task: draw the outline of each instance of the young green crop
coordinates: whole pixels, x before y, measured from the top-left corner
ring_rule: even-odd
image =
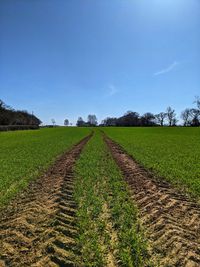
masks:
[[[23,131],[7,132],[1,132],[0,135],[0,205],[4,204],[21,189],[25,187],[31,179],[35,178],[45,170],[55,159],[58,155],[71,148],[76,143],[89,134],[90,130],[85,128],[59,127],[58,128]]]
[[[84,266],[94,266],[98,267],[107,266],[108,262],[112,263],[116,260],[120,266],[124,266],[128,267],[135,266],[135,267],[146,266],[147,260],[147,251],[146,244],[139,230],[137,218],[137,211],[131,199],[125,182],[120,171],[109,152],[105,144],[99,131],[97,129],[94,136],[84,149],[75,167],[75,199],[78,204],[77,219],[79,230],[78,245],[81,252],[81,263]]]
[[[155,175],[164,178],[180,188],[184,188],[185,190],[198,197],[200,197],[200,128],[171,127],[141,128],[103,128],[106,134],[118,143],[143,166],[153,171]]]

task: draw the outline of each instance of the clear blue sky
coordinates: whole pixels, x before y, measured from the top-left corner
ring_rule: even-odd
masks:
[[[195,95],[200,95],[200,0],[195,0],[0,0],[0,98],[10,105],[17,109],[25,109],[36,114],[45,123],[50,123],[53,117],[59,125],[63,123],[64,118],[68,118],[71,122],[76,122],[78,116],[82,116],[85,120],[89,113],[97,115],[99,121],[108,116],[120,116],[128,110],[137,111],[141,114],[148,111],[156,113],[165,110],[168,105],[174,107],[178,113],[186,107],[192,107]]]

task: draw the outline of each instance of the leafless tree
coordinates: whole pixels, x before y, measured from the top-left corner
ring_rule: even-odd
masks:
[[[186,126],[190,125],[191,121],[190,122],[191,118],[191,109],[187,108],[183,111],[182,110],[181,117],[183,121],[185,127]]]
[[[196,104],[196,108],[194,108],[190,109],[191,122],[191,126],[200,126],[200,97],[198,96],[196,96],[195,99],[194,103]]]
[[[197,105],[197,109],[200,111],[200,97],[198,96],[196,96],[195,99],[194,103]]]
[[[155,119],[157,123],[161,126],[165,125],[164,124],[164,121],[166,117],[167,114],[164,112],[160,112],[160,113],[155,115]]]
[[[191,109],[190,110],[191,121],[190,125],[193,126],[200,126],[200,110],[198,109],[193,108]]]
[[[64,120],[64,125],[67,126],[69,125],[69,120],[67,119]]]
[[[96,115],[90,115],[92,114],[88,115],[88,124],[92,126],[96,126],[97,124],[97,119]]]
[[[172,126],[176,126],[178,122],[178,120],[175,116],[175,118],[173,118],[172,122]]]
[[[83,117],[79,117],[76,124],[78,127],[85,126],[85,124],[86,124],[82,118]]]
[[[144,116],[141,116],[140,121],[141,125],[144,126],[151,126],[155,125],[155,115],[149,112],[146,113],[142,115]]]
[[[24,110],[16,110],[11,107],[7,105],[1,100],[0,101],[0,125],[37,125],[41,124],[41,122],[33,113],[31,114]]]
[[[175,110],[170,107],[168,107],[166,111],[166,116],[168,120],[169,126],[172,126],[175,121],[176,117],[176,115]]]
[[[51,119],[51,121],[53,125],[54,127],[56,123],[55,119]]]
[[[108,117],[102,121],[101,124],[101,125],[106,126],[116,126],[117,120],[117,118],[114,118]]]

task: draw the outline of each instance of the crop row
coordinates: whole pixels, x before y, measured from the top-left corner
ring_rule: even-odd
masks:
[[[89,129],[66,128],[60,127],[61,128],[49,129],[31,130],[27,131],[5,132],[0,132],[0,205],[4,204],[21,189],[26,187],[29,182],[40,175],[50,164],[54,162],[56,157],[69,149],[89,133]]]
[[[78,245],[81,255],[80,263],[86,266],[117,266],[118,264],[121,266],[146,266],[147,260],[147,250],[146,243],[141,233],[137,217],[137,210],[130,198],[128,188],[124,181],[121,173],[106,146],[98,129],[94,136],[84,149],[75,167],[75,199],[78,204],[77,221],[79,230]]]
[[[144,167],[153,171],[155,175],[163,178],[172,183],[181,189],[190,193],[195,196],[200,197],[200,128],[186,128],[182,127],[170,128],[144,128],[104,128],[105,133],[120,145]]]

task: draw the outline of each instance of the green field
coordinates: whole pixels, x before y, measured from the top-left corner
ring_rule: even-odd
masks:
[[[194,195],[200,198],[200,128],[170,127],[162,128],[102,128],[107,135],[118,143],[143,166],[153,171],[156,176],[164,178],[168,181]]]
[[[34,130],[25,131],[5,132],[0,132],[0,205],[6,202],[21,189],[27,185],[29,181],[39,176],[55,159],[58,155],[71,148],[76,143],[90,133],[89,129],[83,128],[79,129],[70,127],[66,128],[60,126],[59,128]]]
[[[143,166],[153,171],[157,176],[162,177],[176,185],[187,190],[194,195],[200,196],[200,128],[177,128],[103,128],[106,134],[118,143]],[[0,177],[0,204],[11,198],[20,188],[24,188],[28,182],[36,177],[54,161],[57,156],[68,149],[89,133],[91,129],[85,128],[61,128],[10,132],[4,132],[0,133],[0,164],[1,168]]]
[[[155,236],[162,239],[163,227],[165,227],[165,221],[156,221],[160,216],[160,211],[167,222],[168,210],[164,213],[167,203],[162,204],[164,208],[156,207],[157,214],[154,209],[157,203],[162,203],[162,199],[157,199],[156,192],[152,191],[152,196],[145,194],[146,189],[140,188],[136,195],[143,193],[138,200],[133,198],[134,194],[134,187],[130,190],[119,167],[113,158],[109,149],[103,139],[103,132],[112,139],[121,145],[139,164],[152,171],[156,178],[166,180],[183,190],[196,197],[200,197],[200,128],[169,127],[141,128],[122,128],[118,127],[102,128],[95,127],[91,128],[55,127],[50,129],[46,129],[10,132],[0,132],[0,164],[1,168],[0,177],[0,205],[4,205],[21,190],[25,188],[33,180],[40,176],[63,152],[68,150],[93,131],[92,137],[86,144],[78,158],[74,154],[68,163],[69,177],[63,169],[63,182],[56,193],[54,203],[56,207],[54,218],[50,217],[44,228],[46,232],[53,233],[49,238],[54,241],[46,243],[44,251],[48,251],[50,258],[64,266],[72,260],[75,265],[80,266],[127,266],[132,267],[157,266],[161,257],[166,253],[159,253],[162,248],[152,247],[152,241]],[[141,219],[140,209],[145,213],[144,219],[155,225],[153,239],[148,237],[146,227]],[[184,201],[180,200],[179,208],[183,206],[183,212],[177,209],[186,218],[185,223],[190,219],[196,223],[198,214],[193,209],[192,220],[190,214],[184,214]],[[30,203],[37,208],[38,204],[27,195],[25,203]],[[182,217],[181,218],[181,225],[175,217],[175,235],[180,236],[176,233],[177,225],[181,229]],[[136,205],[145,201],[150,202],[145,204],[149,209],[139,206],[139,212]],[[18,236],[10,240],[10,235],[6,241],[10,244],[17,242]],[[24,222],[24,213],[19,213],[20,224]],[[27,221],[33,221],[32,214],[26,213]],[[36,231],[40,232],[40,224],[38,227],[36,219]],[[4,256],[4,249],[0,253],[0,261],[3,254]],[[182,239],[185,240],[185,225]],[[191,202],[196,205],[196,201],[188,201],[187,206]],[[3,223],[3,235],[7,235],[4,230],[5,225]],[[52,215],[46,211],[45,216]],[[22,225],[20,231],[27,227]],[[173,219],[170,225],[173,229]],[[133,184],[138,184],[136,179]],[[39,213],[42,219],[43,226],[43,216]],[[54,187],[54,181],[50,188]],[[52,190],[48,193],[52,196]],[[12,204],[8,208],[12,210]],[[24,210],[23,204],[20,210]],[[157,259],[156,253],[160,255]],[[161,191],[158,186],[157,191]],[[9,229],[14,229],[12,225]]]
[[[142,236],[141,232],[138,232],[137,210],[132,201],[129,195],[129,191],[121,173],[118,167],[114,161],[103,140],[99,130],[95,130],[95,134],[86,146],[75,166],[75,199],[78,204],[77,220],[79,231],[79,240],[78,244],[82,255],[81,266],[107,266],[107,260],[114,258],[122,266],[138,267],[147,266],[148,261],[146,243]],[[116,266],[112,264],[108,266]]]

